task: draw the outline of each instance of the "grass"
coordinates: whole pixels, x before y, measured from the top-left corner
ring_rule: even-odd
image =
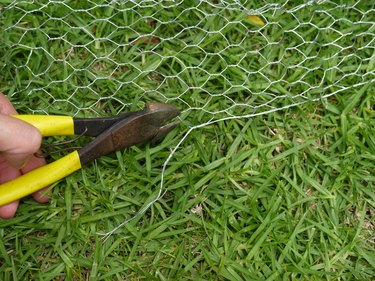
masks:
[[[375,135],[373,41],[374,26],[370,21],[371,5],[357,2],[356,9],[337,8],[333,3],[301,8],[291,13],[290,3],[282,10],[263,12],[267,23],[264,28],[244,22],[245,15],[236,10],[228,11],[201,3],[198,8],[188,9],[189,2],[161,9],[157,6],[133,7],[127,5],[94,7],[83,1],[75,6],[52,4],[40,9],[38,2],[28,5],[20,4],[0,14],[0,69],[0,90],[8,94],[20,112],[83,115],[109,115],[140,108],[144,102],[152,100],[174,103],[183,109],[182,124],[157,146],[134,147],[101,158],[53,186],[53,200],[43,206],[26,197],[14,219],[0,221],[0,280],[314,280],[369,280],[375,275],[374,240]],[[208,125],[192,130],[170,160],[164,175],[165,195],[145,212],[105,240],[98,234],[109,231],[134,215],[157,195],[161,179],[161,168],[171,151],[190,128],[204,123]],[[135,43],[137,33],[161,38],[161,44]],[[325,96],[328,98],[279,111],[275,109]],[[21,18],[20,26],[39,29],[28,32],[12,26]],[[215,122],[233,116],[254,115]],[[157,20],[156,28],[147,23]],[[35,11],[26,14],[21,8]]]

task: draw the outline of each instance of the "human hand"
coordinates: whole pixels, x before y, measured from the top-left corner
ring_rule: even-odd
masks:
[[[39,149],[41,142],[41,135],[38,129],[27,123],[9,116],[17,113],[16,111],[8,99],[4,95],[0,93],[0,184],[9,181],[22,175],[45,164],[45,160],[41,158],[38,158],[33,155]],[[20,201],[18,200],[0,207],[0,218],[10,218],[14,216]],[[42,204],[46,202],[50,199],[45,193],[45,189],[33,194],[34,199]]]

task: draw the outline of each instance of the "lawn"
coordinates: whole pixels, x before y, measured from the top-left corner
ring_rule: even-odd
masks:
[[[25,197],[14,219],[0,221],[0,280],[370,280],[375,274],[375,110],[375,40],[374,5],[367,1],[344,1],[339,5],[331,1],[281,1],[277,4],[266,4],[262,1],[134,1],[123,3],[119,1],[0,1],[0,91],[7,94],[19,112],[30,114],[64,114],[81,117],[108,116],[142,108],[146,102],[155,101],[174,104],[181,109],[180,125],[159,144],[134,147],[102,157],[52,186],[52,200],[43,206]],[[60,158],[63,154],[53,155],[48,161]],[[88,139],[80,138],[77,142],[83,145]],[[62,138],[48,138],[49,143]]]

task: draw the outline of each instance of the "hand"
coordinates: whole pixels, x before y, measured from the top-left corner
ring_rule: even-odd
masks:
[[[36,128],[29,124],[20,120],[7,116],[17,114],[17,112],[9,101],[4,95],[0,93],[0,184],[9,181],[45,164],[45,160],[41,158],[38,158],[33,155],[39,149],[41,142],[41,134]],[[10,218],[14,216],[19,204],[19,200],[0,207],[0,218]],[[44,203],[48,201],[49,197],[45,194],[45,190],[41,190],[33,194],[34,199],[40,203]]]

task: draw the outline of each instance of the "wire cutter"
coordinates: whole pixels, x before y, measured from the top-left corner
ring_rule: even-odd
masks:
[[[85,146],[51,163],[34,170],[19,177],[13,180],[0,185],[0,206],[29,195],[65,177],[78,170],[85,164],[99,157],[118,150],[135,145],[142,144],[149,142],[153,143],[161,139],[179,124],[178,120],[167,125],[163,125],[171,119],[178,116],[180,112],[175,106],[161,103],[147,103],[142,111],[130,112],[117,116],[106,118],[74,118],[70,116],[28,115],[15,115],[14,117],[25,121],[33,125],[40,130],[42,136],[73,135],[83,135],[97,137]]]

